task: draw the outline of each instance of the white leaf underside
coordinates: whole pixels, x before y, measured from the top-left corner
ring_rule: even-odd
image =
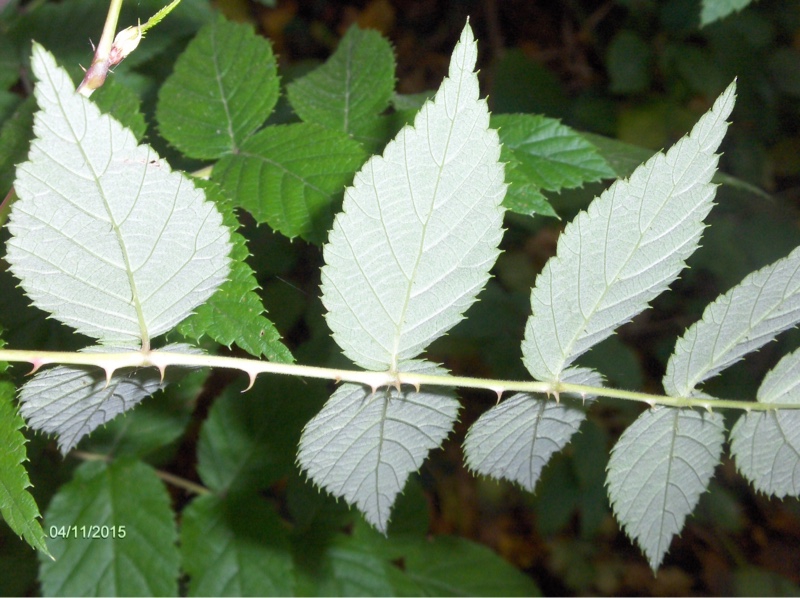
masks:
[[[566,402],[556,402],[525,393],[517,393],[486,412],[471,426],[464,443],[466,463],[470,470],[493,478],[510,480],[533,492],[543,469],[554,454],[564,448],[586,418],[586,414],[583,409]],[[602,382],[601,376],[595,372],[584,368],[576,368],[564,372],[566,381],[573,383],[599,386]]]
[[[615,516],[627,533],[642,549],[654,571],[660,565],[674,536],[683,528],[685,519],[694,509],[701,495],[707,488],[716,466],[719,462],[724,438],[724,417],[718,413],[700,413],[695,411],[660,407],[645,411],[622,435],[612,451],[608,466],[607,486],[610,500]]]
[[[34,45],[32,67],[38,81],[35,91],[40,110],[35,117],[35,135],[28,161],[18,167],[15,188],[20,199],[13,205],[9,221],[8,262],[34,304],[50,313],[57,319],[104,344],[137,345],[169,330],[210,297],[228,275],[229,234],[218,211],[184,174],[173,172],[148,146],[138,146],[132,133],[76,92],[68,75],[42,47]]]
[[[663,382],[665,390],[670,396],[690,396],[697,386],[768,342],[781,332],[797,325],[800,320],[800,246],[786,257],[747,276],[743,281],[709,305],[700,320],[691,326],[677,342],[673,354],[669,360]]]
[[[322,270],[323,302],[328,310],[327,320],[339,345],[353,362],[367,369],[395,369],[401,361],[414,358],[432,341],[456,324],[484,285],[498,253],[497,246],[502,235],[503,166],[499,164],[500,146],[496,131],[489,129],[489,115],[486,103],[478,98],[478,80],[473,70],[477,54],[476,43],[467,24],[454,51],[448,76],[433,101],[425,104],[416,117],[413,127],[407,126],[387,146],[383,155],[371,158],[355,178],[354,185],[346,190],[342,213],[337,216],[324,252],[326,265]]]
[[[369,522],[382,532],[386,532],[392,506],[410,474],[418,470],[429,452],[439,446],[450,432],[456,419],[459,404],[450,390],[415,391],[405,386],[400,393],[395,388],[382,388],[373,393],[363,385],[345,384],[338,388],[319,413],[306,425],[300,441],[298,461],[313,482],[358,508]],[[402,363],[402,371],[423,374],[446,375],[446,370],[425,362]]]
[[[726,119],[733,108],[735,84],[732,84],[695,126],[690,134],[679,141],[665,154],[657,154],[633,173],[629,180],[617,181],[569,224],[559,239],[557,256],[550,259],[538,277],[531,295],[532,315],[528,320],[523,345],[524,363],[535,379],[556,382],[565,368],[588,349],[612,334],[615,329],[646,308],[651,300],[665,290],[683,269],[685,260],[695,251],[717,188],[710,183],[718,161],[716,151],[726,131]]]
[[[742,475],[753,483],[756,490],[781,498],[785,496],[800,496],[800,411],[783,410],[764,412],[751,412],[741,416],[730,432],[731,452]],[[758,401],[764,403],[800,403],[800,350],[785,356],[766,376],[758,392]]]
[[[133,408],[144,399],[166,386],[158,370],[154,368],[118,371],[108,383],[104,371],[94,367],[72,366],[57,366],[38,373],[19,390],[20,412],[31,429],[58,436],[58,446],[63,455],[74,448],[83,437],[120,414]],[[182,344],[167,345],[161,350],[178,352],[201,353],[198,349]],[[108,352],[121,350],[113,347],[92,347],[86,351],[97,352]]]

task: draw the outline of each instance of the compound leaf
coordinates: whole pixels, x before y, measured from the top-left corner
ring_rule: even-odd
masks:
[[[36,44],[31,64],[38,79],[36,95],[40,108],[34,120],[35,136],[27,162],[18,167],[15,187],[20,199],[13,204],[8,227],[12,236],[7,245],[9,266],[35,305],[51,313],[57,319],[104,344],[149,346],[150,339],[171,329],[213,294],[229,273],[229,234],[218,211],[185,175],[172,171],[148,146],[137,146],[133,134],[74,90],[70,78],[47,51]]]
[[[0,445],[3,449],[0,453],[0,514],[12,530],[19,535],[31,546],[49,555],[44,532],[38,520],[40,514],[34,498],[28,490],[31,485],[27,472],[23,464],[26,460],[26,441],[21,431],[24,422],[17,412],[13,404],[14,388],[10,382],[0,381]]]
[[[583,137],[557,120],[539,115],[515,114],[491,116],[491,126],[497,128],[502,145],[501,160],[507,163],[506,174],[510,184],[504,203],[509,210],[524,214],[543,213],[547,215],[556,215],[539,190],[558,191],[562,189],[579,187],[586,183],[614,177],[614,172],[593,146]]]
[[[52,500],[45,514],[46,525],[57,534],[48,540],[55,560],[41,557],[40,576],[43,594],[49,596],[175,596],[178,592],[179,554],[176,544],[177,533],[169,495],[153,469],[142,462],[119,460],[109,464],[98,462],[84,463],[76,469],[73,480],[61,487]]]
[[[314,243],[322,243],[330,227],[334,201],[341,197],[344,187],[351,182],[355,172],[367,157],[360,145],[345,134],[312,124],[299,123],[288,125],[268,127],[243,143],[239,154],[223,157],[215,167],[212,176],[235,200],[236,205],[250,212],[258,223],[265,223],[290,238],[299,236]]]
[[[451,391],[437,390],[416,392],[412,389],[381,388],[373,392],[361,385],[343,384],[334,393],[320,412],[306,425],[300,440],[298,462],[314,483],[358,508],[369,522],[382,532],[386,532],[392,506],[410,474],[418,470],[429,452],[440,445],[451,431],[460,405]],[[405,362],[401,371],[423,374],[446,375],[446,370],[424,362]]]
[[[768,342],[781,332],[795,326],[800,320],[800,246],[789,255],[745,277],[741,283],[719,297],[706,308],[701,319],[690,327],[677,342],[673,354],[669,360],[663,382],[667,394],[674,396],[690,396],[697,386]]]
[[[302,121],[314,123],[349,134],[359,133],[364,122],[370,121],[387,108],[392,97],[395,83],[395,63],[392,49],[388,41],[376,31],[352,26],[341,40],[336,50],[327,62],[303,77],[287,85],[288,100]]]
[[[573,405],[546,400],[527,393],[518,393],[486,412],[471,426],[464,443],[466,463],[472,471],[495,478],[511,480],[529,491],[533,491],[544,467],[555,453],[563,449],[586,418],[584,410]],[[576,368],[565,373],[570,383],[600,386],[602,380],[600,375],[590,370]]]
[[[717,413],[701,413],[691,410],[658,407],[644,412],[622,435],[612,451],[608,466],[607,487],[613,511],[629,537],[637,542],[654,570],[659,567],[674,535],[680,532],[686,518],[694,509],[702,493],[706,491],[714,470],[720,459],[724,437],[724,417]]]
[[[202,159],[214,159],[237,151],[248,137],[263,124],[274,108],[279,95],[279,80],[276,62],[270,43],[265,37],[256,35],[251,26],[227,21],[221,17],[201,29],[176,62],[173,74],[165,81],[159,93],[157,116],[161,132],[165,138],[187,156]]]
[[[346,190],[342,213],[337,216],[324,251],[326,264],[322,270],[323,302],[328,310],[327,320],[340,347],[351,360],[368,369],[395,369],[401,361],[416,357],[427,345],[455,325],[486,283],[502,233],[503,201],[505,189],[497,132],[489,128],[489,115],[485,101],[479,100],[478,78],[473,70],[478,48],[467,24],[453,53],[449,73],[432,102],[425,103],[412,126],[405,126],[387,146],[382,156],[373,156],[355,177],[354,185]]]
[[[58,435],[58,447],[64,455],[77,445],[82,438],[101,425],[135,406],[144,399],[164,387],[165,383],[157,369],[153,368],[127,369],[119,370],[108,381],[105,372],[95,367],[83,366],[57,366],[38,373],[22,387],[19,394],[20,412],[32,429]],[[180,352],[199,353],[199,350],[186,345],[177,344],[165,346],[162,350]],[[109,352],[125,350],[111,347],[93,347],[86,351]]]
[[[181,543],[184,569],[190,578],[188,596],[293,596],[293,565],[286,531],[273,507],[257,494],[234,498],[228,497],[204,496],[196,499],[182,512]]]
[[[800,410],[777,410],[773,411],[754,411],[741,416],[730,432],[731,452],[742,475],[753,483],[756,490],[782,498],[787,495],[800,496]],[[760,403],[800,404],[800,351],[795,351],[782,359],[765,377],[759,389],[757,397]]]
[[[704,226],[703,220],[711,208],[716,186],[709,184],[719,159],[715,152],[726,131],[726,119],[734,106],[734,82],[717,100],[711,110],[700,119],[690,134],[679,141],[665,154],[658,153],[635,171],[628,180],[618,180],[569,224],[559,239],[557,255],[550,259],[537,278],[531,297],[533,314],[528,321],[522,346],[524,363],[535,379],[557,381],[566,367],[592,346],[611,335],[615,329],[641,311],[676,278],[697,246]]]

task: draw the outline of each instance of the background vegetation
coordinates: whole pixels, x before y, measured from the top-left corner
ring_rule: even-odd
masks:
[[[295,587],[274,587],[276,593],[374,593],[404,591],[385,566],[426,574],[432,592],[505,593],[534,591],[475,543],[451,544],[450,534],[486,545],[526,575],[546,594],[799,594],[800,586],[800,506],[796,500],[769,500],[755,494],[727,460],[656,577],[613,521],[602,484],[610,445],[640,411],[635,405],[603,401],[568,449],[549,465],[534,497],[506,484],[476,478],[464,469],[460,446],[465,430],[495,399],[482,393],[460,392],[464,408],[454,437],[432,455],[398,504],[388,545],[363,526],[360,516],[305,484],[293,464],[299,431],[327,397],[326,384],[266,378],[242,396],[243,381],[227,372],[196,373],[173,392],[153,399],[94,434],[64,460],[51,440],[35,435],[27,450],[37,503],[45,512],[54,493],[82,466],[70,489],[90,486],[103,465],[84,462],[93,455],[111,455],[116,461],[104,471],[124,487],[126,457],[141,457],[159,469],[224,493],[227,527],[235,538],[273,536],[286,544],[266,555],[257,544],[241,551],[258,563],[273,554],[273,567],[288,569],[290,552],[299,580]],[[594,134],[653,150],[669,146],[695,122],[733,77],[738,76],[738,100],[720,167],[741,182],[722,188],[701,248],[674,290],[584,360],[611,374],[614,386],[656,390],[674,340],[708,302],[753,270],[785,255],[800,242],[800,11],[797,2],[767,0],[701,28],[701,4],[692,0],[632,0],[537,3],[521,0],[324,2],[251,2],[228,0],[214,6],[232,20],[250,22],[273,42],[285,85],[325,60],[352,23],[380,31],[395,44],[399,93],[414,94],[437,88],[467,14],[480,41],[481,78],[494,113],[540,112],[587,132],[618,174],[627,174],[648,151],[636,152]],[[465,322],[433,347],[431,359],[473,376],[524,378],[518,350],[534,277],[554,249],[559,229],[603,187],[599,184],[547,196],[560,219],[510,215],[495,278]],[[0,192],[10,188],[14,164],[25,156],[33,106],[25,66],[32,37],[53,51],[78,80],[92,56],[86,40],[98,38],[106,11],[96,0],[8,4],[0,20],[0,119]],[[252,259],[270,316],[300,363],[338,363],[318,298],[320,251],[317,245],[283,237],[243,218]],[[205,2],[185,0],[183,6],[154,30],[97,95],[110,105],[139,97],[144,120],[133,125],[177,167],[193,170],[203,164],[187,161],[166,143],[153,125],[159,88],[192,35],[213,16]],[[81,345],[68,331],[27,306],[7,272],[1,272],[0,319],[9,347],[65,349]],[[790,333],[713,381],[715,395],[751,399],[768,366],[799,343],[799,335]],[[0,528],[0,594],[37,594],[37,555],[4,526]],[[183,513],[183,534],[191,534],[215,498],[205,497]],[[122,26],[148,18],[159,4],[146,1],[124,7]],[[180,511],[194,496],[191,489],[169,485],[169,499]],[[272,123],[295,119],[284,97]],[[190,584],[182,590],[199,593],[224,590]],[[200,555],[187,555],[198,573],[205,566]],[[427,553],[421,547],[427,537],[437,538]]]

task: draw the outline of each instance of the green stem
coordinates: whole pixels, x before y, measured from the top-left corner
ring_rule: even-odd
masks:
[[[103,369],[108,379],[120,368],[157,367],[163,375],[168,366],[199,367],[213,367],[239,370],[247,374],[250,382],[248,389],[252,386],[258,373],[269,373],[356,383],[371,387],[374,391],[381,387],[408,385],[418,388],[422,386],[434,386],[484,389],[494,392],[499,398],[506,392],[523,392],[549,395],[558,400],[563,394],[573,398],[604,397],[641,402],[653,407],[657,405],[681,408],[724,409],[738,409],[748,411],[769,411],[781,409],[800,409],[800,403],[763,403],[746,401],[668,396],[559,382],[513,381],[451,376],[424,375],[420,374],[349,370],[270,362],[251,359],[209,355],[188,354],[153,350],[112,353],[84,353],[11,350],[0,349],[0,361],[32,363],[34,372],[44,365],[55,364],[94,366]]]
[[[109,57],[112,48],[123,0],[111,0],[101,37],[96,47],[92,63],[77,90],[81,94],[88,97],[97,89],[103,85],[110,67]]]

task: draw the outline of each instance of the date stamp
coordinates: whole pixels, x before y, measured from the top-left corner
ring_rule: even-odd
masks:
[[[72,526],[49,526],[48,533],[50,538],[75,539],[121,539],[125,538],[127,533],[125,525],[110,526],[106,525],[74,525]]]

